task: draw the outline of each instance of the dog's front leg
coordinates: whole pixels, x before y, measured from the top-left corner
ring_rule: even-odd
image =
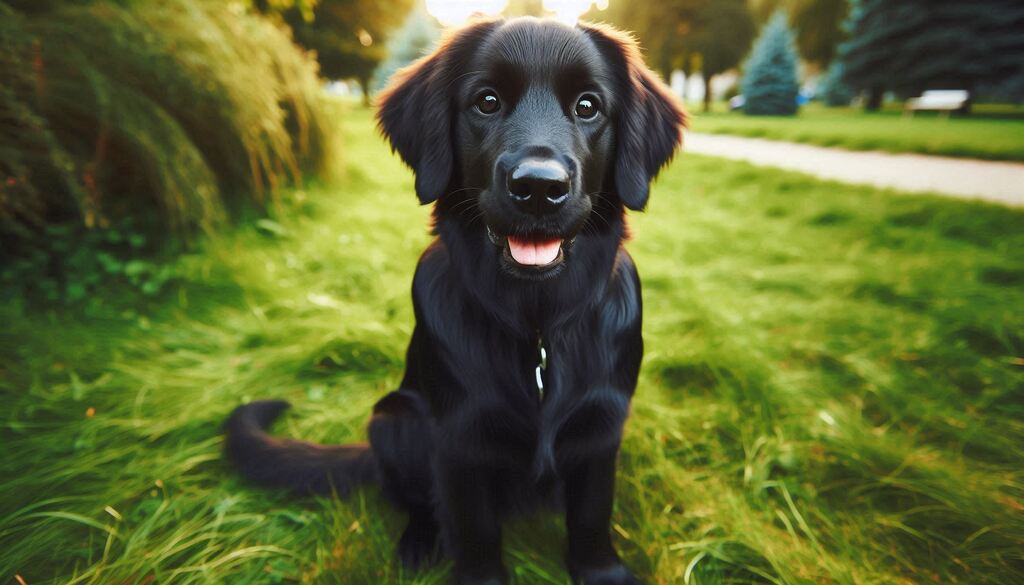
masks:
[[[568,564],[574,583],[585,585],[640,585],[641,581],[631,574],[620,561],[611,541],[610,524],[613,504],[617,449],[590,457],[565,469],[566,520],[568,535]]]
[[[502,585],[508,582],[507,572],[502,562],[501,530],[500,519],[493,502],[493,478],[486,468],[442,462],[438,473],[440,505],[440,517],[449,554],[454,562],[454,584],[459,585]]]

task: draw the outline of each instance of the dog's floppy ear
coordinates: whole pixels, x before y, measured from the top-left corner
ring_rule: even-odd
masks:
[[[453,97],[457,79],[473,50],[498,21],[479,19],[451,32],[445,36],[434,51],[395,74],[387,87],[378,98],[377,120],[379,129],[390,142],[391,146],[414,171],[416,193],[422,204],[431,203],[441,196],[450,183],[455,163],[452,131]]]
[[[687,115],[682,105],[665,85],[644,63],[639,48],[631,36],[606,25],[581,22],[580,27],[592,40],[614,69],[615,81],[620,93],[617,97],[616,116],[616,162],[614,172],[615,186],[619,196],[629,209],[642,210],[647,203],[651,181],[655,178],[661,168],[670,161],[682,141],[682,132],[687,125]]]

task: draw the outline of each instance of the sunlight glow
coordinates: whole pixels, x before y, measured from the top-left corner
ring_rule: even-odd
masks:
[[[466,20],[472,15],[477,13],[494,16],[500,14],[507,4],[507,0],[426,0],[426,6],[429,13],[446,25],[458,24]],[[600,8],[607,7],[607,0],[551,0],[544,0],[544,6],[546,10],[552,13],[554,18],[569,24],[575,24],[581,14],[587,11],[593,3]]]
[[[544,0],[544,5],[546,9],[554,13],[554,18],[559,20],[568,24],[575,24],[578,20],[580,16],[590,8],[592,4],[597,4],[599,9],[607,6],[607,1],[601,2],[595,2],[592,0]]]
[[[460,23],[468,19],[472,14],[479,13],[489,15],[498,15],[505,6],[508,0],[476,0],[472,1],[456,0],[426,0],[427,11],[445,25],[451,25]]]

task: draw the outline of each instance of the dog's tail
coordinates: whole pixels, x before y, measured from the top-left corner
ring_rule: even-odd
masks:
[[[377,466],[372,451],[367,444],[328,446],[300,441],[272,437],[265,430],[290,405],[284,400],[264,400],[242,405],[233,411],[226,423],[226,454],[246,479],[265,486],[283,488],[302,493],[327,494],[334,492],[346,497],[358,485],[379,482]]]

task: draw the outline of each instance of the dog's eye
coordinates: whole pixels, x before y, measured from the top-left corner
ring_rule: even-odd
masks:
[[[476,107],[481,113],[488,114],[492,114],[496,112],[500,109],[500,102],[496,94],[492,91],[485,91],[478,96],[475,103]]]
[[[598,110],[596,98],[590,95],[583,95],[578,101],[575,107],[575,113],[579,118],[586,119],[592,118],[597,114]]]

